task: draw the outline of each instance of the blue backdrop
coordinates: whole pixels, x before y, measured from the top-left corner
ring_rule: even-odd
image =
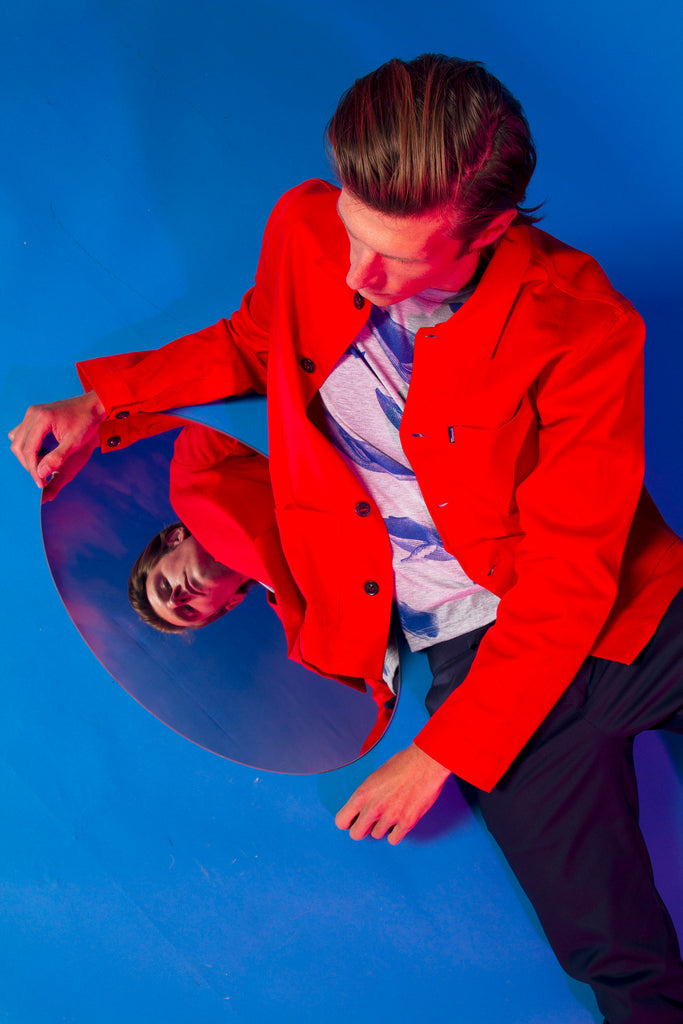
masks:
[[[679,243],[681,235],[681,7],[673,0],[653,4],[576,1],[572,4],[436,1],[425,8],[401,0],[347,1],[333,9],[305,0],[277,4],[158,0],[26,0],[1,18],[2,138],[3,413],[8,430],[28,405],[77,392],[73,361],[113,351],[149,348],[230,314],[251,282],[265,218],[280,192],[306,177],[328,175],[322,143],[324,125],[346,85],[390,56],[437,50],[483,60],[523,101],[541,154],[531,202],[546,201],[546,229],[596,256],[648,320],[648,484],[669,521],[681,530]],[[4,451],[3,567],[6,595],[0,769],[1,1019],[13,1024],[59,1021],[71,1024],[258,1022],[376,1021],[451,1016],[468,1024],[586,1024],[598,1020],[591,994],[565,980],[500,856],[454,784],[402,846],[352,842],[333,826],[333,815],[363,775],[410,740],[425,717],[419,699],[427,684],[423,660],[413,659],[395,721],[379,748],[353,767],[317,776],[275,775],[237,766],[187,742],[144,711],[98,665],[71,624],[55,592],[40,546],[38,492]],[[638,745],[645,823],[662,889],[683,929],[681,748],[647,736]]]

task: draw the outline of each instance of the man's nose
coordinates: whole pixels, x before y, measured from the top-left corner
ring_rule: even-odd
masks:
[[[381,269],[378,262],[379,258],[377,253],[367,249],[356,249],[352,248],[350,254],[350,266],[346,280],[348,287],[355,291],[378,283],[378,277]]]
[[[169,607],[174,608],[178,607],[186,603],[190,600],[190,596],[188,592],[182,584],[178,583],[173,588],[168,600]]]

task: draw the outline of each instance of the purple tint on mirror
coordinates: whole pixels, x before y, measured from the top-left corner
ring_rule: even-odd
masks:
[[[201,505],[207,492],[232,495],[254,485],[255,459],[267,467],[265,458],[219,432],[178,421],[180,428],[145,439],[104,456],[98,449],[80,471],[51,501],[43,501],[41,517],[45,550],[55,584],[76,627],[101,664],[142,706],[183,736],[219,755],[260,769],[293,773],[313,773],[337,768],[358,758],[375,724],[378,711],[372,696],[318,675],[289,659],[283,626],[269,602],[263,576],[278,590],[284,570],[266,553],[273,547],[245,542],[245,528],[224,527],[215,505]],[[205,626],[176,633],[160,632],[140,619],[126,596],[129,574],[138,556],[161,529],[195,515],[186,559],[178,570],[177,546],[159,585],[162,615],[170,607],[170,622],[195,614],[208,593],[231,604],[234,587],[222,590],[223,551],[238,550],[230,570],[239,567],[240,580],[258,579],[227,613]],[[224,468],[220,456],[227,448],[237,447],[239,475],[228,490],[211,491]],[[202,499],[187,505],[188,487]],[[186,541],[175,533],[169,537],[174,546]],[[221,535],[214,542],[210,528]]]

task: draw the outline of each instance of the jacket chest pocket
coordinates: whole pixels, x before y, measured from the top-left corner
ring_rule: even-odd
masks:
[[[529,395],[535,391],[535,379],[529,367],[510,359],[498,358],[494,360],[474,358],[463,364],[461,372],[451,378],[452,388],[450,395],[444,391],[445,403],[440,407],[452,415],[454,424],[475,429],[503,429],[526,413],[533,415]]]
[[[525,395],[511,415],[500,423],[462,422],[447,426],[448,447],[452,448],[455,460],[470,477],[477,481],[482,490],[496,499],[501,511],[516,508],[515,493],[516,487],[528,474],[536,464],[538,452],[537,427],[536,417],[529,401]]]
[[[452,423],[442,414],[438,422],[433,422],[425,435],[414,433],[404,439],[410,450],[409,457],[420,479],[426,480],[423,489],[436,506],[445,506],[457,494],[468,493],[478,507],[488,509],[504,516],[514,515],[517,510],[515,495],[517,485],[534,469],[538,454],[537,419],[529,397],[525,395],[511,408],[495,407],[488,403],[474,421],[474,410],[460,406],[454,412]],[[469,422],[463,420],[461,413],[469,413],[472,418]]]

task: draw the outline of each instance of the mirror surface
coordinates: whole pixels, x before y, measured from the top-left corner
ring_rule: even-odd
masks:
[[[373,696],[321,676],[288,659],[283,626],[269,603],[267,587],[255,583],[239,605],[201,629],[187,629],[179,634],[162,633],[141,621],[126,597],[129,574],[136,558],[158,531],[180,519],[169,499],[169,472],[174,473],[174,445],[186,429],[181,419],[177,428],[104,455],[97,449],[79,473],[51,500],[42,500],[41,519],[46,556],[58,591],[78,631],[107,671],[144,707],[177,732],[205,748],[234,761],[262,769],[292,773],[313,773],[337,768],[359,758],[378,717]],[[215,430],[191,424],[187,429],[205,431],[209,448],[233,440]]]

